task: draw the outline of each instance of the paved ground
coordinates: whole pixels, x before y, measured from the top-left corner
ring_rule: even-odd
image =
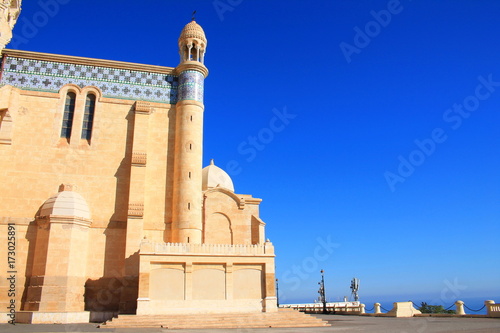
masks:
[[[47,333],[58,332],[91,332],[144,333],[155,332],[164,333],[174,332],[183,333],[212,333],[217,332],[226,333],[262,333],[266,332],[283,333],[298,333],[349,332],[392,333],[453,333],[457,332],[478,333],[500,332],[500,319],[484,318],[435,318],[431,317],[419,318],[394,318],[327,315],[317,315],[323,319],[329,321],[332,325],[331,327],[311,328],[280,328],[258,329],[180,330],[171,330],[159,328],[125,328],[113,329],[97,328],[98,324],[58,325],[28,325],[20,324],[14,325],[0,324],[0,332],[10,333],[41,332]]]

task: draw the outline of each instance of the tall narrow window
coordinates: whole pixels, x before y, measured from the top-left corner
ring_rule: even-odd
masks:
[[[95,107],[95,102],[96,98],[94,94],[91,94],[87,95],[86,100],[84,114],[81,138],[90,141],[92,133],[93,122]]]
[[[0,109],[0,145],[4,144],[5,145],[11,145],[12,139],[12,119],[8,110],[9,109]]]
[[[63,120],[61,132],[61,137],[69,140],[70,139],[73,122],[76,98],[76,94],[72,92],[68,92],[66,99],[64,110]]]

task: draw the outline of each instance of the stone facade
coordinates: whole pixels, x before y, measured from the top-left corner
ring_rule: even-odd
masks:
[[[0,308],[5,309],[14,298],[18,318],[26,322],[86,322],[91,312],[96,316],[105,313],[172,313],[277,311],[274,287],[274,248],[265,240],[264,223],[259,217],[260,200],[248,195],[235,194],[231,179],[224,171],[212,164],[202,170],[203,100],[204,78],[209,74],[203,62],[207,41],[201,28],[194,20],[184,28],[179,39],[181,63],[175,68],[3,49],[0,85],[0,244],[7,244],[9,224],[16,227],[16,294],[9,298],[7,285],[0,283]],[[0,279],[5,282],[9,269],[6,251],[0,251]]]
[[[16,23],[21,10],[21,4],[22,0],[0,0],[0,51],[11,41],[12,35],[12,31]]]

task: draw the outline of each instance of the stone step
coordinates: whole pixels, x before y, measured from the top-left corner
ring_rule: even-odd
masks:
[[[165,326],[173,325],[178,326],[192,326],[197,325],[206,326],[235,325],[240,325],[247,326],[248,324],[268,326],[282,326],[293,325],[291,326],[301,325],[324,326],[322,320],[255,320],[249,319],[247,320],[231,320],[209,321],[186,321],[164,320],[146,321],[140,320],[133,322],[124,322],[116,321],[107,323],[107,326],[112,327],[126,326],[149,325],[158,327],[162,325]]]
[[[147,316],[149,317],[141,316],[125,317],[119,316],[120,321],[124,322],[128,322],[140,320],[151,321],[160,320],[164,321],[165,320],[188,321],[195,320],[200,320],[200,318],[204,318],[202,320],[214,321],[229,320],[237,319],[242,320],[249,319],[260,320],[258,319],[266,320],[271,319],[292,320],[298,317],[294,315],[248,315],[244,314],[240,316],[236,315],[231,316],[221,315],[207,315],[185,316],[179,315],[181,316]],[[312,320],[316,320],[317,318],[309,316],[302,316],[298,315],[302,320],[308,318]]]
[[[172,329],[179,329],[218,328],[257,328],[280,327],[315,327],[330,326],[328,323],[318,318],[290,309],[283,311],[281,308],[279,312],[271,313],[247,313],[213,314],[179,315],[145,315],[141,316],[133,315],[120,315],[119,317],[107,322],[104,327],[108,328],[129,327],[160,327]]]

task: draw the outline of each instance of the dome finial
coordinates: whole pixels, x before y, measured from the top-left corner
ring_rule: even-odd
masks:
[[[207,40],[204,32],[202,28],[194,19],[194,14],[193,16],[193,20],[188,23],[183,29],[178,40],[178,43],[180,55],[180,63],[193,61],[197,62],[204,63],[204,58],[207,44]]]
[[[214,165],[214,159],[211,159],[210,161],[210,165]]]
[[[195,15],[197,11],[195,9],[192,14],[192,21],[195,21]]]

